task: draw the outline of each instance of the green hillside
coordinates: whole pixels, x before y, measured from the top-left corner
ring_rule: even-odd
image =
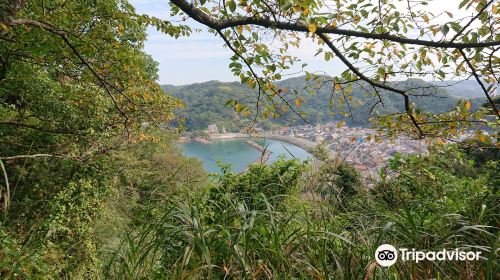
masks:
[[[460,98],[484,98],[484,93],[481,87],[476,80],[464,80],[459,82],[455,81],[436,81],[432,83],[434,84],[447,87],[448,90],[453,93],[453,96]],[[486,81],[485,83],[489,85]]]
[[[185,119],[184,125],[190,130],[194,130],[205,129],[210,123],[216,123],[220,128],[224,127],[229,131],[238,131],[243,124],[242,118],[230,107],[225,105],[228,99],[236,99],[242,101],[251,101],[252,94],[248,88],[236,82],[230,83],[224,83],[216,81],[209,81],[204,83],[199,83],[183,86],[173,86],[167,85],[161,87],[168,93],[179,98],[187,105],[188,109],[178,112],[180,116]]]
[[[370,126],[369,118],[378,115],[400,112],[404,109],[404,101],[402,97],[396,94],[379,90],[383,103],[379,103],[374,107],[378,100],[370,86],[363,82],[352,84],[351,102],[342,104],[337,100],[338,94],[332,98],[332,82],[327,82],[318,90],[317,84],[323,83],[319,81],[306,81],[304,76],[284,80],[278,83],[280,87],[295,90],[304,101],[299,109],[306,114],[305,120],[311,124],[328,122],[334,120],[342,120],[352,126]],[[223,127],[228,131],[238,131],[243,127],[251,123],[253,116],[245,117],[236,113],[231,106],[225,105],[228,100],[237,100],[241,103],[250,104],[255,101],[256,93],[246,86],[236,82],[229,82],[209,81],[209,82],[178,86],[166,85],[162,86],[165,91],[180,99],[186,104],[187,108],[179,112],[185,120],[185,125],[189,131],[204,129],[211,123],[216,123],[219,128]],[[413,79],[393,84],[398,88],[409,89],[415,95],[426,95],[425,97],[415,96],[410,99],[423,111],[437,113],[448,111],[454,107],[458,99],[457,88],[436,87],[432,84],[423,80]],[[258,124],[265,129],[279,125],[298,125],[306,123],[294,113],[289,112],[284,114],[281,118],[260,120]],[[473,109],[478,107],[484,102],[484,98],[474,98],[472,100]]]

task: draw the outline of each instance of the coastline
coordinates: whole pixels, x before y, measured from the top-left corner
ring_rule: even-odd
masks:
[[[307,151],[308,151],[312,148],[313,148],[318,144],[316,143],[306,139],[295,137],[271,134],[264,133],[264,134],[257,135],[256,137],[261,138],[265,138],[282,141],[285,142],[295,145]]]
[[[246,142],[245,143],[261,152],[262,152],[266,149],[265,148],[254,141],[249,139],[248,139],[244,141]]]
[[[220,140],[238,138],[250,138],[252,137],[248,134],[240,133],[225,133],[223,134],[215,134],[209,135],[210,140],[211,139]]]
[[[209,139],[214,139],[221,140],[226,139],[241,138],[245,138],[249,139],[254,138],[264,138],[282,141],[295,145],[307,151],[315,147],[318,143],[302,138],[286,136],[266,133],[250,135],[251,134],[235,133],[226,133],[224,134],[210,135]],[[257,143],[256,145],[260,147]],[[256,142],[251,141],[254,143]]]
[[[186,143],[191,141],[195,141],[204,144],[208,144],[212,143],[211,140],[225,140],[241,138],[243,139],[247,139],[246,143],[260,151],[264,150],[260,145],[249,139],[252,138],[264,138],[282,141],[295,145],[307,151],[315,147],[317,143],[306,139],[295,137],[286,136],[266,133],[252,135],[248,134],[240,133],[226,133],[224,134],[209,135],[208,139],[199,139],[201,138],[189,139],[183,138],[181,142]],[[247,142],[253,142],[251,144]]]
[[[252,135],[244,133],[226,133],[222,134],[212,134],[205,138],[197,138],[181,137],[179,143],[187,143],[193,141],[202,144],[211,144],[215,141],[230,141],[234,139],[242,139],[247,145],[262,153],[259,157],[249,164],[264,164],[268,162],[271,156],[272,152],[268,150],[260,144],[253,140],[260,139],[269,139],[273,140],[282,141],[296,146],[307,151],[316,146],[317,144],[315,142],[301,138],[288,136],[278,135],[265,133]],[[248,171],[248,164],[247,167],[240,172],[244,173]]]
[[[260,145],[254,141],[249,139],[248,139],[244,141],[246,142],[245,143],[263,153],[260,158],[254,161],[253,163],[266,163],[272,153],[271,151],[266,150],[266,148]]]

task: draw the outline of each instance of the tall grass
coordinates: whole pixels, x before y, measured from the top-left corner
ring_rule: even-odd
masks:
[[[261,167],[251,168],[246,175],[224,174],[219,185],[197,193],[189,192],[172,197],[162,209],[156,209],[151,219],[129,233],[105,269],[106,278],[123,279],[497,279],[498,271],[498,195],[482,177],[451,178],[445,169],[437,168],[425,179],[406,161],[408,173],[388,181],[382,180],[374,190],[353,192],[340,204],[321,198],[314,201],[299,199],[300,195],[292,191],[295,187],[286,184],[297,183],[294,175],[286,172],[304,172],[299,168],[278,163],[278,174]],[[479,261],[448,261],[398,262],[390,268],[381,268],[374,260],[374,251],[382,243],[421,250],[459,249],[481,251],[483,258]],[[427,184],[428,189],[414,187],[415,182]],[[282,190],[281,194],[275,195],[276,188]],[[253,190],[253,195],[250,200],[248,190]],[[315,174],[302,174],[304,178]],[[282,179],[271,180],[274,175]]]
[[[300,208],[277,210],[271,206],[264,195],[260,198],[268,207],[263,210],[248,210],[247,206],[229,200],[217,201],[184,198],[171,201],[165,215],[147,223],[127,236],[121,248],[107,268],[107,276],[111,278],[128,279],[364,279],[431,279],[437,275],[444,279],[493,279],[497,272],[496,238],[485,226],[477,225],[469,226],[445,225],[447,233],[443,238],[424,227],[422,219],[409,211],[403,216],[386,217],[386,225],[376,221],[370,222],[371,215],[358,216],[352,219],[350,227],[345,227],[347,217],[341,214],[339,218],[322,220],[312,216],[305,206]],[[425,249],[451,248],[476,249],[483,251],[486,260],[479,263],[399,263],[388,269],[374,266],[374,250],[382,243],[396,244],[401,247]]]
[[[149,223],[128,236],[120,251],[108,268],[108,275],[116,275],[120,278],[136,279],[144,277],[148,278],[165,279],[247,278],[251,279],[262,278],[326,278],[335,268],[329,265],[335,253],[328,249],[328,244],[344,242],[348,245],[348,240],[341,236],[325,230],[312,223],[305,208],[276,210],[264,195],[260,195],[260,201],[267,206],[263,210],[250,210],[247,205],[227,199],[220,201],[197,199],[186,199],[171,201],[166,214],[153,223]],[[145,267],[149,269],[136,269]]]

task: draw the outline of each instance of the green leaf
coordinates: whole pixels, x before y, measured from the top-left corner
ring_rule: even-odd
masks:
[[[325,52],[324,57],[325,60],[328,61],[331,59],[332,55],[330,52]]]
[[[446,25],[443,25],[442,30],[442,32],[445,36],[449,31],[450,29],[448,25],[444,24]]]
[[[231,0],[227,2],[227,4],[231,12],[234,12],[236,9],[236,5],[235,1]]]
[[[444,79],[445,78],[445,74],[444,71],[440,70],[439,69],[438,74],[440,77],[440,78]]]
[[[466,5],[464,4],[468,4],[466,3],[470,1],[468,0],[463,0],[459,5],[459,9],[460,9],[464,6]]]
[[[274,72],[276,71],[276,65],[272,64],[270,65],[269,65],[266,67],[269,71]]]
[[[286,0],[287,1],[282,1],[281,6],[280,4],[280,8],[282,11],[286,11],[292,7],[292,3],[290,1]]]

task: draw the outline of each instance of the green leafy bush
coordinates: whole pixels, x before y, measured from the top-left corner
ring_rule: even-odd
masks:
[[[263,164],[253,164],[248,167],[248,171],[241,174],[235,174],[231,172],[228,166],[223,166],[223,174],[217,178],[219,186],[211,190],[215,197],[222,195],[229,195],[238,201],[242,201],[251,209],[265,209],[266,205],[262,204],[260,197],[261,194],[268,198],[273,206],[276,207],[288,196],[292,195],[298,191],[298,184],[304,168],[299,160],[290,160],[288,161],[281,159],[269,165]]]
[[[125,242],[107,267],[108,277],[130,278],[177,279],[181,278],[208,279],[232,278],[239,279],[309,279],[313,278],[328,279],[471,279],[478,278],[493,279],[498,270],[496,244],[498,237],[498,191],[489,178],[494,175],[477,167],[453,146],[439,147],[427,156],[396,156],[383,173],[381,181],[370,191],[357,191],[345,196],[343,203],[331,203],[331,199],[307,200],[301,199],[303,195],[292,190],[302,189],[306,190],[315,189],[310,182],[325,182],[307,180],[303,172],[325,172],[340,185],[347,182],[359,184],[351,168],[342,168],[339,175],[332,175],[329,168],[311,169],[302,167],[293,161],[282,161],[270,166],[253,165],[245,174],[233,174],[225,166],[215,185],[199,193],[188,191],[183,195],[173,197],[162,210],[156,212],[156,218],[149,220],[126,237]],[[399,262],[389,268],[380,268],[374,260],[375,249],[385,242],[400,248],[406,247],[421,250],[461,249],[480,250],[483,257],[480,261],[450,262]],[[269,183],[270,178],[288,185],[280,187]],[[476,171],[474,178],[467,174]],[[276,195],[283,199],[275,200]]]

